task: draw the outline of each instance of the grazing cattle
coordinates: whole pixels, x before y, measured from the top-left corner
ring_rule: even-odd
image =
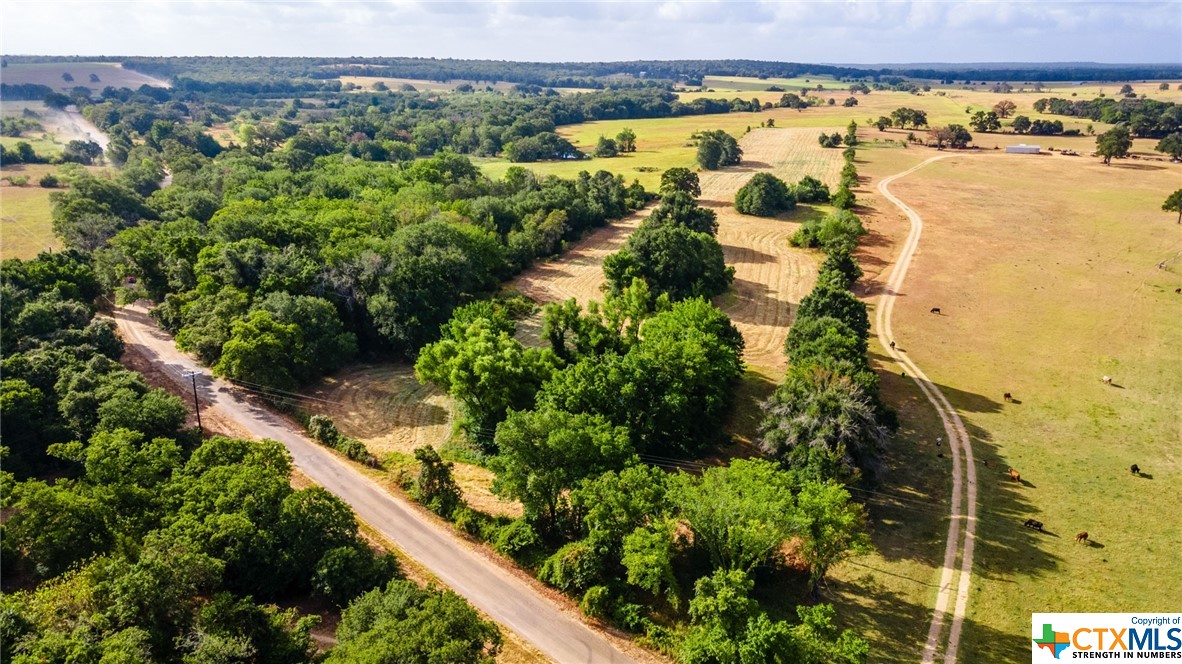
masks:
[[[1141,471],[1141,470],[1137,464],[1132,464],[1130,468],[1131,474],[1135,475],[1139,475]]]
[[[1089,535],[1087,531],[1081,531],[1076,535],[1075,540],[1078,543],[1082,542],[1087,543],[1089,539]]]
[[[1013,400],[1011,393],[1007,392],[1005,392],[1003,396],[1005,402],[1012,402]]]
[[[941,309],[938,307],[933,307],[930,311],[930,313],[935,314],[941,314]]]
[[[1041,532],[1043,529],[1043,523],[1034,519],[1029,519],[1025,521],[1024,526],[1030,528],[1035,529]]]
[[[1106,384],[1107,385],[1111,385],[1113,381],[1113,380],[1110,376],[1104,375],[1101,379],[1102,383]]]
[[[896,347],[896,343],[893,341],[891,341],[890,343],[890,347],[893,351]]]
[[[1182,294],[1182,288],[1176,288],[1174,292],[1177,294]]]
[[[1020,473],[1011,467],[1007,470],[1011,479],[1016,482],[1019,482],[1021,478]]]

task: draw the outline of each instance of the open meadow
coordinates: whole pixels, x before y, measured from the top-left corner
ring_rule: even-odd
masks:
[[[9,85],[30,84],[44,85],[60,90],[68,90],[78,86],[87,87],[96,93],[107,87],[136,89],[143,85],[158,87],[170,87],[169,82],[124,68],[120,64],[111,62],[50,62],[48,63],[9,63],[3,69],[3,81]],[[73,80],[62,78],[67,73]]]
[[[961,651],[964,661],[1025,661],[1031,611],[1130,611],[1146,609],[1144,598],[1182,596],[1177,577],[1153,572],[1177,567],[1177,550],[1168,543],[1182,540],[1173,496],[1182,472],[1182,361],[1175,351],[1182,342],[1177,320],[1182,253],[1175,216],[1160,211],[1161,200],[1182,181],[1182,166],[1122,161],[1106,168],[1097,159],[984,154],[942,160],[892,185],[892,191],[925,218],[925,231],[892,320],[897,342],[943,390],[968,425],[976,457],[980,496],[977,556]],[[915,425],[904,404],[913,386],[884,380],[884,395],[899,406],[904,424]],[[931,466],[932,440],[911,440],[904,434],[894,446],[914,444],[915,462]],[[1046,534],[1021,527],[1029,517],[1046,523]],[[1079,531],[1089,531],[1090,545],[1073,541]],[[1012,467],[1021,472],[1021,482],[1012,482],[1005,470]],[[1129,473],[1135,462],[1145,474]],[[922,520],[928,507],[914,507]],[[873,162],[881,153],[867,149]]]
[[[56,171],[58,167],[41,164],[14,164],[4,166],[0,171],[0,241],[0,259],[15,258],[27,259],[32,258],[42,251],[59,249],[62,242],[53,234],[51,222],[51,207],[49,196],[54,189],[41,188],[37,182],[44,174]],[[7,178],[28,178],[25,186],[13,186]]]

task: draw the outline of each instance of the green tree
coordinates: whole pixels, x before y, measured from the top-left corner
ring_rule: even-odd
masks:
[[[1182,159],[1182,132],[1173,132],[1160,139],[1155,148],[1156,151],[1162,152],[1170,155],[1173,160],[1177,160]]]
[[[1001,126],[998,114],[994,111],[977,111],[970,120],[970,124],[975,131],[986,133],[998,131]],[[1015,118],[1015,125],[1017,121]]]
[[[544,409],[537,411],[512,412],[497,428],[496,443],[499,454],[490,462],[497,475],[493,486],[494,493],[521,501],[527,519],[547,534],[561,528],[560,518],[568,511],[565,495],[583,479],[611,470],[618,470],[637,462],[627,429],[609,424],[601,415],[575,414],[557,410]]]
[[[618,156],[620,151],[615,140],[600,135],[592,155],[597,158],[606,158]]]
[[[721,246],[713,236],[681,226],[666,224],[644,224],[630,237],[624,249],[607,257],[604,263],[604,272],[613,292],[618,292],[638,278],[643,279],[655,293],[668,294],[674,300],[701,296],[711,297],[725,291],[733,279],[734,269],[726,266]]]
[[[1108,131],[1100,134],[1096,138],[1097,152],[1103,159],[1104,165],[1109,165],[1112,159],[1126,156],[1132,145],[1132,140],[1128,128],[1123,125],[1119,124]]]
[[[414,455],[420,466],[419,472],[413,483],[411,493],[417,500],[445,518],[450,519],[456,510],[464,505],[462,494],[452,475],[453,464],[443,460],[433,446],[425,445],[414,449]]]
[[[555,370],[558,361],[551,351],[525,348],[504,331],[494,332],[486,319],[478,319],[471,324],[460,340],[444,339],[424,347],[415,365],[416,374],[420,381],[433,384],[446,391],[459,401],[464,413],[463,425],[472,439],[488,451],[495,449],[492,443],[495,426],[506,416],[509,409],[523,409],[531,406],[536,392]]]
[[[656,227],[662,225],[672,225],[681,226],[693,231],[704,233],[714,236],[717,231],[717,215],[713,210],[699,206],[690,194],[679,190],[663,194],[659,205],[645,222],[649,227]]]
[[[482,620],[473,608],[452,592],[433,588],[421,589],[411,582],[395,580],[384,588],[372,591],[355,600],[344,612],[337,632],[337,645],[328,655],[326,662],[446,662],[458,664],[493,664],[502,643],[500,631],[494,623]]]
[[[799,203],[825,203],[829,202],[830,194],[828,186],[819,180],[810,176],[804,176],[800,181],[791,187],[791,192]]]
[[[303,338],[299,327],[296,323],[280,324],[268,310],[255,310],[244,319],[237,321],[232,325],[230,338],[223,346],[220,358],[212,367],[214,374],[232,379],[261,384],[284,390],[293,389],[299,385],[295,375],[298,371],[296,359],[304,355]]]
[[[872,550],[871,540],[866,530],[866,512],[863,506],[850,500],[850,493],[838,483],[805,482],[795,499],[800,526],[797,532],[802,541],[799,552],[810,567],[810,580],[813,597],[817,595],[819,587],[829,570],[835,565],[852,556],[867,553]]]
[[[1031,128],[1032,124],[1031,120],[1027,116],[1019,115],[1012,120],[1011,125],[1015,132],[1022,134],[1026,133]]]
[[[761,424],[760,448],[804,477],[820,480],[835,479],[844,482],[854,481],[864,473],[872,475],[877,470],[878,454],[886,443],[887,431],[878,421],[871,397],[849,377],[820,366],[814,365],[792,366],[784,381],[764,406],[765,418]]]
[[[624,128],[615,136],[615,141],[618,146],[620,152],[636,152],[636,134],[629,128]]]
[[[795,526],[794,483],[793,477],[766,460],[735,460],[730,466],[706,469],[699,478],[683,474],[674,477],[670,491],[670,498],[678,515],[684,518],[693,534],[694,546],[706,551],[713,568],[746,572],[774,557],[784,542],[793,534]]]
[[[695,198],[701,195],[699,176],[694,172],[686,168],[675,167],[669,169],[662,173],[659,191],[662,196],[678,191],[684,192]]]
[[[761,216],[773,216],[779,213],[793,209],[796,204],[796,198],[783,181],[768,173],[757,173],[736,193],[735,202],[735,209],[742,214]]]
[[[1182,224],[1182,189],[1179,189],[1168,196],[1162,206],[1162,211],[1171,211],[1179,213],[1178,223]]]

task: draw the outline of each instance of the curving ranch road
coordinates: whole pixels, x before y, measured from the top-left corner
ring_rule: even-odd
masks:
[[[878,301],[876,320],[879,341],[884,349],[903,366],[938,413],[948,437],[952,458],[953,483],[948,534],[936,603],[922,657],[922,664],[931,664],[936,661],[954,587],[956,591],[951,625],[944,651],[944,664],[953,664],[956,660],[969,592],[975,544],[977,490],[975,465],[970,440],[965,426],[958,413],[940,390],[905,354],[890,347],[891,333],[891,315],[896,298],[918,245],[923,228],[921,216],[888,190],[889,184],[916,171],[933,162],[954,155],[941,155],[930,158],[911,168],[882,180],[877,188],[884,196],[905,213],[910,222],[910,232]],[[958,553],[961,561],[958,582],[953,586]],[[966,507],[967,512],[962,509],[962,493]],[[962,522],[964,532],[961,540]]]
[[[194,359],[176,349],[172,338],[153,323],[144,307],[134,305],[116,310],[115,318],[129,350],[139,353],[188,390],[190,382],[179,375],[186,371],[200,371],[197,386],[203,409],[215,408],[255,437],[273,439],[283,444],[291,454],[295,466],[313,480],[351,506],[359,518],[375,528],[452,589],[497,622],[520,635],[556,662],[631,663],[633,659],[616,648],[611,642],[571,616],[516,577],[475,552],[453,534],[418,514],[416,510],[383,490],[368,477],[319,446],[283,418],[245,399],[242,391],[226,381],[215,379]]]

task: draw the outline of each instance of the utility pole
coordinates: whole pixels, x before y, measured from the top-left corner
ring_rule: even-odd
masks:
[[[194,401],[197,422],[199,430],[203,436],[203,430],[200,412],[200,406],[197,393],[196,380],[197,373],[199,372],[194,371],[190,372],[186,372],[181,375],[184,377],[190,377],[192,382],[193,397]]]

